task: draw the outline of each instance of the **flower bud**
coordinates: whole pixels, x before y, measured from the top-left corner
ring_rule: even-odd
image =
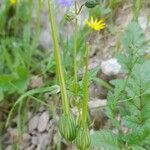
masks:
[[[89,8],[93,8],[98,5],[100,4],[94,0],[87,0],[85,4],[86,7]]]
[[[76,137],[77,132],[76,127],[76,122],[74,117],[72,116],[74,115],[68,114],[63,114],[60,119],[59,122],[59,130],[62,136],[63,137],[68,141],[73,141]]]
[[[90,131],[86,128],[79,128],[76,139],[76,144],[77,148],[81,150],[85,150],[89,148],[91,144],[89,132]]]
[[[76,18],[75,17],[75,16],[73,12],[69,11],[65,14],[65,18],[67,21],[71,21]]]

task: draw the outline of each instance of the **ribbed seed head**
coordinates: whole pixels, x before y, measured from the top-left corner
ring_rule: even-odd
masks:
[[[76,145],[78,149],[83,150],[85,150],[89,148],[91,144],[89,132],[90,131],[86,128],[79,128],[77,135],[76,141]]]
[[[62,136],[63,137],[68,141],[73,141],[76,137],[77,134],[76,123],[74,116],[70,114],[63,114],[60,119],[59,122],[59,130]]]
[[[70,22],[71,21],[76,18],[75,17],[75,16],[73,12],[69,11],[65,14],[65,19]]]
[[[85,4],[86,7],[89,8],[93,8],[98,5],[100,4],[95,0],[88,0]]]

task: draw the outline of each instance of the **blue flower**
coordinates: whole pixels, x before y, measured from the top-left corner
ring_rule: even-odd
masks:
[[[68,5],[68,7],[72,5],[74,0],[58,0],[59,4],[62,6],[67,7]]]

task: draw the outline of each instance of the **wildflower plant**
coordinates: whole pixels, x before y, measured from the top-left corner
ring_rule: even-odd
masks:
[[[87,104],[89,99],[89,93],[88,88],[92,79],[96,76],[97,70],[88,71],[88,66],[90,45],[87,40],[90,33],[100,31],[106,28],[105,20],[113,19],[109,12],[116,14],[112,10],[118,7],[124,0],[110,0],[106,1],[94,0],[86,0],[82,3],[78,0],[48,0],[49,17],[53,42],[54,54],[50,56],[44,53],[38,47],[38,43],[40,31],[40,20],[43,8],[44,1],[40,0],[36,1],[36,5],[33,0],[3,0],[0,6],[0,82],[0,110],[6,113],[6,126],[10,125],[10,122],[14,112],[18,112],[17,126],[18,138],[24,129],[28,117],[26,112],[31,103],[34,104],[33,101],[29,104],[29,100],[34,100],[52,109],[49,103],[45,102],[47,99],[43,101],[43,93],[47,92],[51,95],[56,94],[61,96],[61,108],[59,108],[60,117],[58,123],[59,132],[66,142],[76,145],[77,149],[84,150],[94,149],[115,150],[150,150],[150,62],[149,58],[145,57],[148,47],[148,43],[145,39],[144,34],[137,22],[132,22],[128,25],[123,34],[121,51],[117,52],[116,57],[121,65],[124,76],[122,79],[111,80],[109,84],[96,77],[101,85],[103,84],[109,90],[107,96],[106,114],[109,118],[109,122],[110,128],[98,131],[94,131],[91,136],[89,129],[88,110]],[[58,30],[55,21],[55,13],[52,5],[56,3],[63,9],[68,10],[63,19],[72,25],[73,22],[73,33],[65,42],[65,37],[58,37]],[[29,77],[36,74],[44,76],[44,80],[41,87],[34,88],[30,87]],[[89,9],[89,18],[84,22],[86,27],[79,29],[79,16],[84,8]],[[133,5],[134,15],[133,20],[137,21],[139,16],[142,0],[135,0]],[[34,30],[33,29],[32,10],[36,6],[36,16]],[[5,103],[6,98],[8,100],[10,109],[9,114],[1,104]],[[54,80],[49,81],[49,73],[53,74]],[[77,108],[77,114],[73,114],[72,108]],[[4,130],[0,128],[0,134]],[[15,145],[15,149],[21,148]],[[84,72],[79,74],[80,69]],[[34,105],[36,110],[39,106]],[[0,139],[0,150],[2,144]],[[56,82],[60,85],[55,86]],[[54,107],[54,111],[58,109]]]
[[[76,100],[81,99],[80,107],[78,108],[81,113],[79,114],[79,118],[77,121],[74,116],[75,115],[72,115],[70,108],[66,85],[64,73],[64,69],[62,63],[60,50],[58,42],[58,38],[56,32],[57,31],[55,23],[54,12],[53,12],[51,0],[48,0],[49,11],[49,15],[51,26],[52,34],[54,49],[54,53],[56,65],[56,74],[58,78],[59,86],[60,84],[62,102],[63,108],[63,113],[60,118],[59,123],[59,130],[61,134],[67,141],[71,141],[75,140],[75,141],[77,148],[82,150],[85,149],[89,148],[91,146],[91,142],[90,137],[87,121],[88,112],[87,108],[88,94],[89,79],[88,78],[88,44],[86,44],[86,39],[83,40],[86,46],[84,57],[85,57],[85,75],[83,79],[83,86],[82,97],[79,96],[78,89],[78,75],[77,70],[78,72],[77,60],[77,56],[78,38],[78,16],[80,13],[83,6],[85,6],[89,8],[92,8],[98,4],[93,1],[88,1],[82,5],[78,8],[78,1],[74,0],[75,1],[69,0],[63,0],[65,1],[59,0],[58,3],[59,3],[61,7],[69,7],[74,4],[74,16],[72,19],[74,22],[74,39],[73,58],[73,62],[74,72],[73,70],[74,76],[73,74],[74,82],[74,96]],[[104,21],[100,21],[94,20],[96,21],[91,20],[93,21],[87,23],[92,29],[99,30],[104,29],[105,25]],[[90,6],[93,5],[92,7]]]

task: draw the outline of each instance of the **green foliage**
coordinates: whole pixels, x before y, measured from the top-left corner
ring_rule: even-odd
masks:
[[[123,1],[124,0],[109,0],[109,4],[110,8],[115,8],[119,3]]]
[[[0,88],[1,92],[5,92],[12,93],[18,91],[20,93],[21,93],[25,91],[27,87],[28,75],[28,70],[27,72],[26,68],[22,67],[17,67],[13,74],[8,75],[4,74],[5,75],[0,75]]]
[[[150,142],[149,144],[150,136],[150,99],[149,101],[150,95],[150,71],[149,67],[150,65],[150,61],[144,58],[144,53],[148,47],[147,42],[144,37],[144,33],[136,22],[131,22],[128,26],[123,36],[123,44],[124,52],[117,54],[118,61],[121,63],[123,69],[126,74],[125,79],[119,79],[111,81],[114,86],[114,91],[109,91],[107,99],[108,100],[107,113],[109,117],[114,128],[118,128],[119,132],[116,136],[110,131],[102,131],[94,133],[92,136],[94,142],[94,146],[101,148],[113,150],[114,149],[123,149],[136,150],[134,149],[142,150],[146,150],[150,149]],[[122,127],[123,125],[128,128],[129,132],[125,133]],[[121,120],[119,121],[115,118],[118,113],[121,115]],[[114,143],[111,145],[107,144],[109,143]]]
[[[97,18],[103,18],[110,14],[111,10],[110,8],[104,5],[98,5],[94,8],[89,10],[89,15],[92,16],[96,17]]]
[[[119,145],[118,139],[117,135],[113,134],[111,131],[105,130],[100,130],[102,131],[97,131],[93,134],[91,136],[92,143],[93,147],[98,148],[112,150],[120,150]]]
[[[133,68],[135,63],[140,63],[141,59],[143,59],[143,57],[140,57],[144,55],[144,53],[148,47],[148,44],[146,40],[145,41],[144,33],[140,28],[138,24],[135,22],[133,22],[128,25],[128,26],[123,37],[122,43],[123,47],[125,50],[123,54],[120,53],[118,54],[117,55],[118,60],[121,64],[125,72],[126,71],[127,73],[131,72],[132,68]]]

